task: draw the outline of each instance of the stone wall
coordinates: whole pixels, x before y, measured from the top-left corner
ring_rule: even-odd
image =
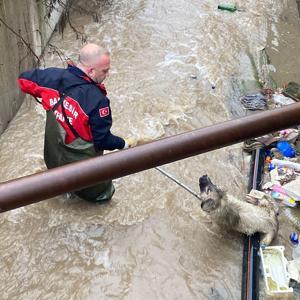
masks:
[[[40,56],[50,37],[58,21],[62,11],[62,8],[56,0],[56,5],[50,9],[46,4],[49,0],[0,0],[0,134],[4,131],[7,126],[18,110],[23,100],[24,96],[20,91],[17,82],[18,75],[23,71],[32,68],[35,64],[36,60],[35,55]]]

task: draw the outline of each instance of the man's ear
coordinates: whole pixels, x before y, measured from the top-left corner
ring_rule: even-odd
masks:
[[[87,74],[89,75],[93,75],[94,71],[94,68],[90,67],[87,69]]]
[[[215,200],[214,200],[210,198],[206,200],[201,203],[201,207],[203,211],[204,210],[206,212],[210,212],[214,210],[215,210],[216,206],[216,204]]]

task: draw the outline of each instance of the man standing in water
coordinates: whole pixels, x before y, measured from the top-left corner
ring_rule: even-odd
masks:
[[[104,150],[124,149],[136,145],[134,141],[126,140],[111,133],[112,119],[110,104],[103,82],[109,74],[110,64],[110,55],[107,50],[95,44],[84,45],[79,54],[78,65],[69,64],[66,69],[57,68],[35,69],[22,73],[19,78],[19,84],[22,91],[42,100],[41,103],[47,112],[44,147],[44,159],[48,168],[53,168],[88,158],[103,155]],[[100,202],[110,200],[115,190],[111,180],[74,192],[80,197],[90,201]]]

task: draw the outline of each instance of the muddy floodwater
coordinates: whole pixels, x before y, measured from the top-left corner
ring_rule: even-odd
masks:
[[[116,192],[111,203],[103,205],[91,204],[77,198],[69,199],[63,195],[0,215],[0,299],[145,299],[240,299],[241,291],[243,236],[239,234],[227,232],[211,222],[208,216],[202,212],[198,200],[155,169],[142,172],[115,180]],[[264,66],[263,72],[259,63],[261,52],[271,40],[273,52],[280,43],[278,25],[281,21],[281,15],[291,1],[258,0],[248,1],[236,0],[240,10],[233,13],[217,9],[218,1],[149,0],[113,1],[104,5],[100,0],[98,10],[99,22],[95,22],[92,17],[76,10],[71,16],[72,24],[92,42],[103,43],[111,52],[112,63],[110,76],[105,82],[113,113],[113,133],[124,137],[133,136],[145,141],[153,140],[207,126],[246,114],[235,99],[249,86],[254,87],[258,77],[271,66]],[[0,138],[0,176],[2,181],[46,170],[43,160],[43,140],[45,113],[29,96],[7,130]],[[219,185],[237,197],[244,197],[247,190],[249,157],[241,151],[241,143],[232,146],[163,166],[165,170],[195,191],[199,193],[198,180],[200,175],[207,174]],[[82,42],[69,26],[62,35],[55,33],[43,59],[44,66],[66,66],[60,58],[76,58]],[[277,243],[287,238],[280,232]],[[76,2],[74,6],[86,6],[86,2]]]

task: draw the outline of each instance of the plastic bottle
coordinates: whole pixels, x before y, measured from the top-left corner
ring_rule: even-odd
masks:
[[[222,3],[218,5],[218,9],[222,10],[226,10],[231,12],[235,12],[237,9],[236,5],[227,3]]]
[[[292,244],[293,248],[292,252],[292,256],[294,260],[299,259],[300,259],[300,248],[299,237],[297,233],[296,232],[292,232],[290,235],[290,240]]]
[[[289,158],[295,157],[295,151],[287,141],[279,141],[281,142],[277,142],[277,144],[276,148],[286,157],[291,157]]]
[[[300,164],[298,163],[293,162],[291,161],[275,159],[272,159],[272,164],[275,166],[291,168],[295,170],[300,171]]]

